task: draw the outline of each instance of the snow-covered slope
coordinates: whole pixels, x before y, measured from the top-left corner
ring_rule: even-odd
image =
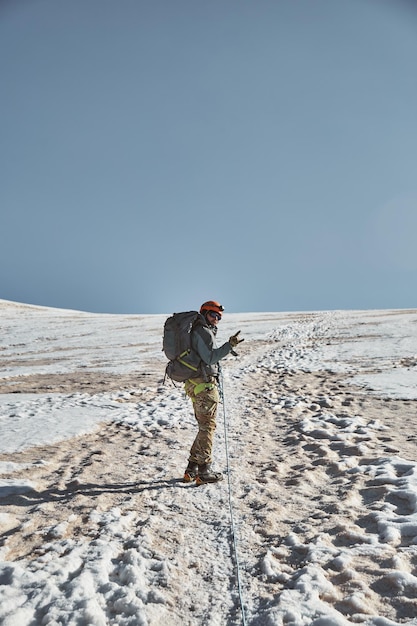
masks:
[[[226,315],[219,329],[220,342],[240,328],[245,339],[238,358],[230,357],[223,364],[225,403],[220,409],[215,446],[217,468],[230,472],[223,483],[196,488],[180,481],[195,430],[191,408],[180,387],[162,383],[165,361],[160,347],[164,316],[109,316],[33,307],[0,301],[2,333],[0,340],[0,530],[0,623],[6,626],[65,625],[228,625],[245,623],[255,625],[332,626],[362,623],[371,626],[417,623],[417,414],[417,311],[370,311]],[[239,563],[241,590],[238,586],[236,556]],[[226,459],[225,436],[230,456]]]

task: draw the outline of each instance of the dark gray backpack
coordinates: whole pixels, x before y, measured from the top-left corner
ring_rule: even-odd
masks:
[[[182,382],[194,376],[199,376],[201,359],[196,352],[192,350],[191,343],[191,332],[197,325],[203,323],[202,316],[196,311],[187,311],[189,312],[175,313],[167,319],[164,325],[163,342],[163,350],[169,361],[166,370],[166,376],[177,382]]]

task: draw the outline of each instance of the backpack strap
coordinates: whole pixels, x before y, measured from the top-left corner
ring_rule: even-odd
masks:
[[[188,363],[183,360],[183,356],[184,357],[190,353],[190,350],[187,350],[178,356],[176,360],[177,360],[182,364],[195,372],[197,372],[199,368],[197,367],[195,367]]]

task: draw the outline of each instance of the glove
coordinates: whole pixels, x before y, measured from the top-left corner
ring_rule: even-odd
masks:
[[[236,334],[232,335],[229,339],[229,343],[231,344],[232,348],[236,347],[238,344],[244,341],[244,339],[239,339],[238,336],[241,331],[239,329]]]

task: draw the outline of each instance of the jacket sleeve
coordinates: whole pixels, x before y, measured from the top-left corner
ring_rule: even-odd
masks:
[[[231,344],[228,342],[224,343],[221,347],[217,348],[214,347],[214,339],[212,333],[203,327],[196,330],[192,336],[192,344],[194,349],[198,354],[203,362],[208,365],[212,365],[217,363],[231,352],[232,348]]]

